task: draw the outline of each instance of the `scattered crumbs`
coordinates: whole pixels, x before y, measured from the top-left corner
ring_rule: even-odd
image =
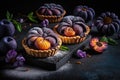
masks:
[[[89,50],[89,47],[88,46],[84,46],[83,49],[84,50]]]
[[[25,26],[27,25],[23,26],[23,29],[26,29],[27,26]]]
[[[26,26],[25,24],[24,28],[28,27]]]
[[[76,64],[81,64],[83,62],[77,61]]]
[[[16,38],[16,36],[12,36],[15,38]]]
[[[90,58],[92,56],[90,54],[86,54],[88,55],[86,56]]]
[[[82,50],[87,50],[90,49],[86,47]]]
[[[29,26],[32,26],[31,22],[30,24],[29,22]]]
[[[70,61],[67,62],[70,63]]]

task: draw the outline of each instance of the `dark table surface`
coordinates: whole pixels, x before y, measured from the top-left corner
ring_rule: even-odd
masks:
[[[5,80],[3,79],[12,80],[120,80],[120,48],[120,41],[118,38],[118,45],[114,46],[109,45],[108,48],[104,53],[96,55],[91,55],[91,57],[89,57],[81,59],[77,59],[73,57],[71,57],[69,61],[64,65],[57,70],[51,71],[46,70],[36,66],[32,65],[25,65],[22,67],[15,68],[3,67],[0,70],[0,80]],[[22,34],[21,37],[23,37],[26,35]],[[77,64],[77,62],[81,62],[81,64]],[[20,46],[21,46],[21,44],[17,44]],[[26,31],[25,29],[24,31]],[[3,66],[2,64],[1,66]]]
[[[23,67],[19,67],[14,69],[7,66],[2,66],[4,65],[0,63],[0,80],[120,80],[120,40],[116,40],[118,41],[118,45],[117,46],[113,46],[109,45],[108,49],[102,54],[96,55],[91,55],[91,57],[89,57],[81,59],[77,59],[73,57],[71,57],[71,58],[68,63],[67,63],[58,69],[59,70],[51,71],[45,70],[39,67],[32,65],[24,65]],[[5,17],[5,15],[7,10],[16,15],[20,12],[24,14],[28,14],[29,12],[34,11],[40,7],[44,3],[54,2],[57,3],[61,4],[65,9],[67,12],[67,14],[72,14],[74,7],[81,4],[82,5],[86,5],[91,7],[95,9],[96,13],[96,16],[100,15],[103,12],[109,11],[114,12],[119,16],[120,16],[119,11],[120,7],[119,6],[119,2],[116,0],[117,1],[111,0],[107,2],[109,3],[104,2],[104,0],[72,0],[68,2],[69,1],[59,0],[28,0],[30,1],[24,0],[2,0],[0,4],[0,19],[6,18]],[[22,38],[26,35],[24,33],[17,38]],[[76,64],[76,62],[79,62],[80,60],[81,64]],[[19,46],[22,46],[20,45],[22,44],[18,43]],[[28,30],[24,30],[25,33]]]

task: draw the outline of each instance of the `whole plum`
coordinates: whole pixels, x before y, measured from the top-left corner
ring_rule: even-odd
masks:
[[[17,44],[16,40],[12,37],[11,36],[7,36],[3,38],[2,38],[0,42],[0,52],[5,53],[6,53],[10,50],[12,49],[16,49],[17,48]]]
[[[12,22],[7,20],[8,19],[4,19],[0,21],[0,29],[1,27],[0,32],[0,37],[9,36],[13,36],[15,32],[15,28]],[[3,32],[4,31],[6,32]]]

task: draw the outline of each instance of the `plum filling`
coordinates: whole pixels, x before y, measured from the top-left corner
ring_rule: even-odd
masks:
[[[105,24],[109,24],[112,23],[112,18],[110,17],[105,17],[103,21],[104,21]]]

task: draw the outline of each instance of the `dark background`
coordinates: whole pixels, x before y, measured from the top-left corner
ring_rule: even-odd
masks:
[[[117,0],[1,0],[0,5],[0,19],[5,18],[5,15],[7,10],[15,15],[17,15],[19,13],[26,14],[32,11],[34,12],[37,9],[42,5],[45,3],[52,3],[50,2],[61,4],[67,12],[67,16],[68,14],[72,14],[73,10],[76,7],[74,6],[81,5],[86,5],[93,8],[95,10],[96,14],[96,16],[100,15],[100,13],[108,11],[116,13],[116,15],[119,15],[120,17],[119,10],[120,10],[119,3]]]
[[[71,60],[70,58],[70,62],[63,66],[59,69],[55,71],[45,71],[39,68],[26,66],[29,70],[25,72],[23,70],[22,73],[19,69],[17,70],[7,69],[3,69],[3,71],[0,71],[0,79],[7,80],[19,80],[18,78],[20,78],[20,80],[74,80],[74,79],[77,80],[120,80],[120,44],[120,40],[118,40],[118,46],[109,46],[109,47],[105,53],[98,55],[94,55],[90,58],[86,58],[81,60],[72,58]],[[0,19],[5,18],[5,15],[7,10],[15,15],[19,14],[17,13],[27,14],[32,11],[34,12],[37,9],[42,5],[45,3],[49,3],[52,2],[57,3],[62,5],[67,12],[67,15],[72,14],[74,8],[78,5],[86,5],[90,7],[94,8],[95,12],[96,12],[96,16],[100,15],[103,11],[104,12],[108,11],[113,12],[120,17],[119,11],[120,9],[119,4],[120,6],[120,3],[116,0],[77,0],[38,0],[1,0],[0,5]],[[75,64],[76,61],[81,61],[82,63],[81,65]],[[22,34],[21,36],[23,36]]]

